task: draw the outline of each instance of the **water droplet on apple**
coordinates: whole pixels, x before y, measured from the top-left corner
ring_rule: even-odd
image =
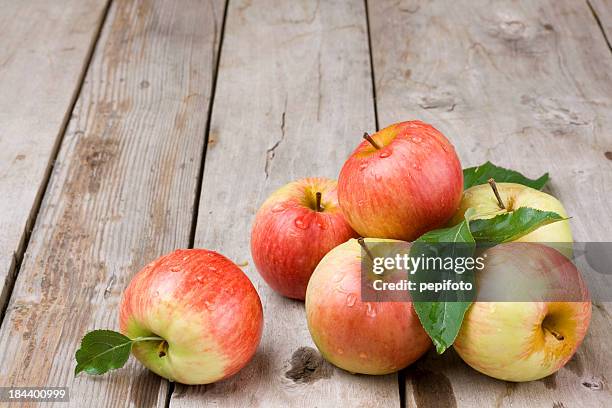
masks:
[[[368,167],[368,163],[366,162],[364,162],[360,164],[359,168],[362,172],[364,170]]]
[[[277,203],[279,204],[274,205],[271,211],[275,213],[283,212],[286,208],[284,204],[281,203]]]
[[[195,279],[196,279],[197,282],[202,283],[206,280],[205,279],[203,275],[197,275]]]
[[[211,266],[208,267],[209,271],[210,271],[214,272],[218,270],[216,269],[218,268]]]
[[[412,138],[413,142],[418,143],[420,143],[422,140],[423,139],[419,136],[415,136]]]
[[[204,303],[206,307],[209,311],[213,311],[217,308],[216,307],[213,303],[208,301],[204,301]]]
[[[344,275],[340,273],[335,273],[337,274],[333,275],[332,280],[334,283],[338,283],[342,281],[344,277]]]
[[[182,269],[178,266],[173,266],[169,268],[171,272],[178,272]]]
[[[377,312],[376,311],[375,307],[370,303],[367,303],[366,306],[366,315],[372,318],[376,317]]]
[[[366,353],[362,352],[359,355],[359,357],[363,359],[367,359],[368,357],[368,355]]]
[[[419,164],[415,163],[413,163],[412,166],[415,170],[421,170],[421,166]]]
[[[344,353],[343,349],[339,348],[336,350],[339,355],[343,355]]]
[[[299,217],[295,219],[294,223],[297,228],[304,230],[308,229],[309,225],[308,221],[303,218],[305,217]]]
[[[322,230],[326,230],[328,227],[328,222],[326,217],[322,216],[323,217],[317,217],[317,224]]]
[[[346,305],[349,307],[355,306],[354,305],[356,301],[356,295],[352,293],[351,293],[347,295],[346,301]]]
[[[379,157],[382,158],[386,158],[390,156],[391,156],[392,152],[393,151],[391,151],[387,149],[387,150],[384,151],[379,154]]]
[[[348,291],[344,289],[341,285],[337,285],[336,284],[335,289],[337,292],[345,294],[349,292]]]
[[[182,258],[183,261],[187,261],[189,258],[189,256],[186,256]]]

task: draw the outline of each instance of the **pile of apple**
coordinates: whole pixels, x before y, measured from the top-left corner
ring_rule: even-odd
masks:
[[[431,126],[419,121],[410,121],[392,125],[372,135],[367,134],[342,167],[338,182],[322,178],[309,178],[289,183],[271,195],[257,212],[251,236],[251,248],[253,259],[260,274],[275,291],[287,297],[304,300],[309,330],[316,345],[324,357],[333,364],[352,373],[385,374],[399,370],[414,362],[432,346],[410,302],[363,302],[361,296],[362,247],[382,239],[412,241],[428,231],[461,222],[469,208],[472,218],[486,218],[525,207],[554,212],[567,219],[567,215],[560,201],[550,195],[520,184],[504,183],[477,185],[463,192],[463,175],[461,165],[454,148],[444,135]],[[591,302],[476,302],[468,311],[454,345],[460,356],[471,366],[483,373],[503,380],[522,381],[538,379],[557,371],[570,359],[587,332],[591,309]],[[579,291],[584,299],[585,287],[579,272],[559,251],[544,245],[516,245],[500,244],[487,251],[488,266],[477,278],[478,286],[495,285],[512,272],[514,279],[528,281],[556,271],[548,280],[566,284],[568,292]],[[569,223],[566,219],[539,228],[519,238],[522,242],[573,242]]]
[[[463,192],[463,172],[454,148],[444,135],[431,126],[416,120],[390,126],[372,135],[367,134],[342,167],[338,182],[323,178],[308,178],[289,183],[272,194],[259,209],[252,229],[251,249],[256,268],[270,287],[285,297],[304,300],[309,331],[321,354],[332,363],[352,373],[383,374],[394,372],[412,364],[433,345],[411,302],[363,302],[361,295],[361,259],[370,243],[384,241],[412,241],[431,230],[461,222],[469,208],[472,218],[486,218],[525,207],[553,211],[566,218],[564,207],[554,197],[519,184],[477,185]],[[148,368],[169,380],[189,384],[207,384],[233,375],[250,361],[258,346],[263,328],[263,313],[259,296],[247,276],[232,261],[213,251],[194,249],[176,251],[149,264],[135,276],[124,293],[120,315],[121,334],[103,329],[86,334],[76,355],[78,372],[100,374],[123,365],[131,352]],[[591,310],[590,301],[576,302],[475,302],[467,312],[453,347],[472,368],[494,377],[515,382],[538,379],[557,371],[570,359],[587,332]],[[553,278],[582,293],[586,290],[579,272],[559,251],[546,245],[523,246],[510,243],[489,248],[487,268],[478,275],[478,286],[494,285],[497,280],[512,278],[538,281],[551,270],[557,271]],[[567,219],[541,227],[519,238],[523,242],[573,242]]]

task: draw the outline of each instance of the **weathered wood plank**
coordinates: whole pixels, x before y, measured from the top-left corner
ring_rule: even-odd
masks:
[[[24,1],[0,0],[0,136],[0,249],[0,311],[5,307],[13,283],[17,260],[22,257],[26,237],[37,208],[50,171],[51,162],[72,107],[105,11],[107,0],[66,0],[49,2],[45,0]]]
[[[206,1],[116,0],[112,5],[64,139],[0,333],[0,385],[70,386],[71,405],[77,407],[130,406],[164,406],[168,384],[135,362],[109,376],[94,378],[84,375],[74,378],[74,353],[83,334],[94,328],[116,328],[120,297],[131,276],[152,259],[175,248],[189,245],[206,126],[211,84],[224,5],[223,0]]]
[[[561,199],[569,212],[576,241],[610,241],[612,237],[608,222],[612,207],[608,191],[612,181],[612,147],[610,110],[612,106],[612,57],[586,3],[567,0],[502,2],[498,1],[400,1],[384,0],[369,3],[378,112],[381,126],[415,117],[432,123],[452,139],[465,166],[479,164],[487,160],[537,176],[548,170],[554,178],[548,190]],[[471,370],[451,351],[441,357],[432,354],[407,371],[406,393],[408,406],[605,406],[612,399],[607,381],[612,376],[612,361],[604,357],[612,346],[610,304],[596,304],[589,334],[573,361],[555,375],[544,380],[516,385],[490,379]]]
[[[597,17],[606,36],[608,43],[612,40],[612,0],[587,0],[590,6]]]
[[[360,141],[362,131],[375,128],[364,3],[360,1],[230,1],[226,26],[206,161],[195,246],[219,250],[238,263],[249,262],[245,270],[256,285],[263,302],[265,318],[264,337],[254,360],[233,378],[207,387],[176,387],[170,407],[190,407],[209,405],[226,407],[349,406],[399,406],[397,376],[373,377],[351,375],[339,369],[332,369],[329,378],[316,378],[294,381],[286,377],[292,356],[302,347],[314,347],[307,329],[303,303],[289,300],[277,295],[263,282],[251,262],[249,246],[251,222],[258,207],[273,190],[294,179],[315,175],[335,177],[348,154]]]

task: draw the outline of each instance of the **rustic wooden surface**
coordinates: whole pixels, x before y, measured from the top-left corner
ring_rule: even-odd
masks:
[[[201,387],[177,386],[169,406],[196,407],[204,403],[220,407],[355,406],[399,406],[397,375],[391,375],[377,378],[351,375],[321,360],[308,332],[303,303],[286,299],[274,293],[259,276],[251,260],[249,243],[251,223],[258,207],[269,194],[290,180],[314,175],[336,178],[343,161],[360,140],[363,131],[375,128],[364,3],[360,1],[258,1],[231,1],[228,11],[204,174],[195,245],[221,251],[238,263],[249,262],[244,269],[255,284],[262,299],[265,318],[263,339],[255,359],[236,376],[217,384]],[[314,373],[291,364],[292,357],[312,352]],[[296,373],[304,370],[304,375],[293,378],[286,374],[292,367]]]
[[[464,166],[477,165],[487,160],[537,176],[549,170],[553,178],[548,190],[561,199],[570,215],[575,241],[612,241],[609,219],[612,212],[609,189],[612,184],[612,162],[605,152],[612,150],[612,116],[612,55],[586,3],[570,0],[505,2],[495,1],[384,1],[369,2],[378,115],[381,125],[411,118],[420,118],[435,125],[453,141]],[[606,406],[612,399],[608,383],[612,367],[609,351],[612,347],[610,305],[598,304],[594,309],[590,333],[572,362],[556,374],[541,381],[519,384],[506,383],[479,375],[460,361],[452,351],[439,358],[433,353],[406,371],[407,406],[538,406]]]
[[[189,245],[213,72],[224,1],[201,2],[131,1],[113,1],[60,150],[11,299],[0,333],[0,385],[70,386],[71,407],[133,406],[137,407],[164,406],[168,392],[168,383],[143,369],[134,361],[116,375],[98,378],[82,375],[74,379],[74,353],[83,334],[93,328],[116,327],[120,296],[131,276],[151,260],[175,248]]]
[[[537,176],[548,170],[554,178],[547,190],[560,198],[570,213],[576,241],[612,241],[610,187],[612,183],[612,55],[604,33],[611,39],[612,7],[609,0],[486,1],[414,0],[228,0],[199,1],[113,0],[106,14],[106,0],[0,2],[0,208],[0,308],[11,297],[0,331],[0,385],[70,386],[71,406],[191,407],[196,406],[373,406],[466,407],[475,406],[602,407],[610,404],[612,306],[596,302],[590,333],[574,359],[555,375],[541,381],[517,384],[493,380],[468,368],[451,349],[441,357],[432,352],[398,376],[371,377],[351,375],[320,360],[306,328],[303,304],[276,296],[259,277],[250,259],[249,234],[255,211],[269,193],[287,182],[305,176],[334,177],[363,132],[398,121],[417,118],[434,124],[453,141],[465,167],[489,160]],[[73,376],[74,352],[83,333],[94,328],[115,328],[119,298],[130,277],[149,261],[171,249],[193,245],[218,250],[240,264],[256,285],[265,309],[264,337],[254,360],[235,377],[204,387],[171,386],[132,360],[126,368],[102,377]],[[286,375],[301,357],[310,357],[318,368],[304,376]],[[43,190],[60,140],[59,152],[48,186]],[[12,294],[11,274],[19,272]],[[29,243],[26,230],[36,220]]]
[[[68,0],[60,2],[41,0],[26,1],[0,0],[0,211],[0,312],[4,309],[14,281],[15,269],[22,257],[27,231],[31,228],[50,170],[51,162],[68,119],[73,102],[76,98],[82,76],[103,17],[107,0]]]

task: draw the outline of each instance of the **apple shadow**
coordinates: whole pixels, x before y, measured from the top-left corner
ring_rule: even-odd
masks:
[[[265,378],[271,370],[271,360],[269,354],[262,351],[260,347],[250,362],[243,368],[235,374],[223,380],[211,384],[201,385],[188,385],[175,383],[172,399],[196,399],[204,403],[214,401],[218,401],[230,398],[234,395],[239,395],[238,400],[247,395],[254,396],[255,390]]]

